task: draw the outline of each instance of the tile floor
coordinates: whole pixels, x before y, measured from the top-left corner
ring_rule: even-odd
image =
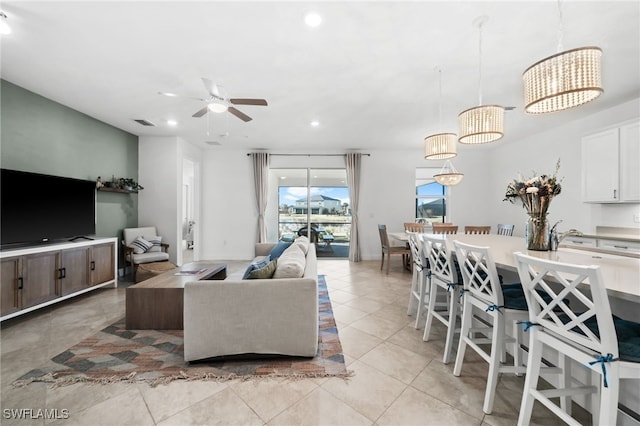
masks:
[[[2,324],[1,337],[1,407],[0,424],[5,425],[40,425],[44,424],[83,425],[337,425],[511,425],[516,424],[523,379],[512,376],[501,376],[493,415],[484,415],[482,411],[487,365],[468,351],[461,378],[452,376],[453,363],[444,366],[441,361],[444,329],[434,322],[433,340],[422,342],[422,331],[413,328],[414,319],[406,314],[411,275],[396,264],[388,276],[380,271],[378,260],[353,263],[346,260],[319,259],[318,273],[326,275],[331,299],[348,368],[356,374],[350,379],[308,379],[296,381],[276,379],[240,382],[177,382],[152,388],[145,384],[75,385],[56,388],[38,382],[22,388],[12,388],[11,382],[29,370],[43,364],[46,360],[124,316],[125,288],[100,290]],[[17,420],[7,418],[5,409],[67,409],[70,417],[64,420]],[[549,425],[560,423],[544,408],[536,405],[532,424]],[[242,267],[239,262],[229,262],[230,273]]]

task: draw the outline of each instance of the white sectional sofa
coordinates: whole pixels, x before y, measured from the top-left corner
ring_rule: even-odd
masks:
[[[276,261],[277,267],[273,278],[261,279],[242,279],[243,272],[233,274],[221,281],[196,281],[186,283],[184,291],[184,355],[186,362],[221,356],[245,354],[275,354],[308,357],[315,357],[318,347],[318,313],[317,258],[314,244],[309,244],[307,238],[298,238]],[[255,248],[256,262],[268,255],[277,243],[258,243]],[[303,275],[295,278],[278,278],[278,276],[296,274],[296,269]],[[298,251],[303,243],[306,247],[306,255],[301,258]],[[303,258],[303,269],[298,269]]]

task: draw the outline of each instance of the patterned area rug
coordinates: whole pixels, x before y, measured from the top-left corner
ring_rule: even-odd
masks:
[[[34,382],[49,382],[57,386],[81,382],[109,383],[118,382],[146,382],[153,386],[175,380],[248,380],[271,377],[300,378],[313,377],[349,377],[351,373],[347,372],[324,276],[318,276],[319,313],[319,347],[315,358],[277,356],[259,357],[231,357],[194,363],[185,363],[183,355],[183,330],[126,330],[124,318],[54,357],[47,366],[30,371],[14,382],[17,387]]]

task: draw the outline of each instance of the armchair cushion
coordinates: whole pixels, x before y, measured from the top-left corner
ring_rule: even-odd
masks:
[[[146,252],[153,247],[153,243],[150,242],[140,236],[138,236],[131,244],[132,249],[133,247],[134,254],[139,254],[146,253]]]
[[[147,252],[145,253],[135,254],[135,253],[131,255],[131,259],[133,264],[138,265],[138,264],[154,262],[167,261],[169,260],[169,254],[165,252]]]
[[[154,236],[148,239],[148,240],[151,244],[152,242],[152,247],[147,251],[151,252],[159,252],[163,251],[162,248],[162,237],[160,236]]]

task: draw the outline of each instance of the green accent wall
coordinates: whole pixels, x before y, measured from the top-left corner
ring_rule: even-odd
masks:
[[[105,181],[115,177],[131,177],[138,181],[138,137],[20,87],[5,80],[0,80],[0,166],[4,168],[83,179],[94,180],[100,175]],[[100,237],[121,237],[122,228],[138,226],[138,194],[109,193],[97,191],[97,220],[96,235]]]

